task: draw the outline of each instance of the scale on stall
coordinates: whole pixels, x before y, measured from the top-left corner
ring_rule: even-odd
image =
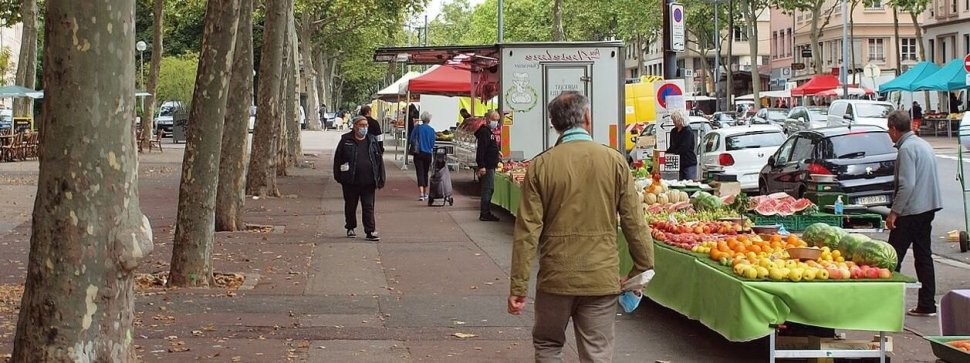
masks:
[[[967,188],[967,184],[964,166],[964,153],[970,150],[970,112],[965,112],[962,120],[959,126],[958,135],[958,172],[957,179],[960,183],[962,191],[961,195],[963,199],[964,221],[964,230],[958,232],[958,240],[961,252],[967,252],[970,248],[970,239],[967,232],[970,228],[970,214],[968,214],[967,199],[967,193],[970,192]],[[949,235],[947,239],[952,239]]]

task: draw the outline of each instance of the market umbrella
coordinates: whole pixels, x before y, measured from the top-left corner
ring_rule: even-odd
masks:
[[[900,75],[894,79],[879,86],[879,92],[900,91],[914,91],[914,85],[916,82],[926,78],[940,70],[939,66],[932,62],[924,61],[913,66],[906,72]]]
[[[36,97],[37,91],[32,89],[16,85],[10,85],[6,86],[0,87],[0,98],[20,98],[25,97],[38,98],[40,97]]]
[[[407,87],[409,80],[410,80],[422,74],[421,73],[412,71],[407,73],[390,85],[383,89],[377,92],[376,98],[385,101],[395,101],[401,97],[406,96],[408,90]]]
[[[795,96],[808,95],[813,95],[819,92],[837,88],[840,84],[839,80],[837,77],[830,75],[816,75],[804,84],[791,90],[791,95]]]
[[[946,91],[950,91],[968,88],[966,81],[967,70],[964,67],[964,62],[962,58],[955,58],[949,62],[942,68],[936,72],[914,83],[914,90]]]
[[[44,90],[38,91],[32,91],[28,92],[25,96],[37,99],[41,99],[44,98]],[[152,94],[142,90],[136,90],[134,95],[137,99],[137,97],[146,97]],[[5,97],[1,93],[0,97]],[[0,88],[0,91],[2,91],[2,88]]]

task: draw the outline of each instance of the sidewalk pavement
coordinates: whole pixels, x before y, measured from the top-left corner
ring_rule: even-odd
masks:
[[[430,207],[418,200],[413,171],[402,171],[390,155],[386,156],[388,183],[377,197],[377,222],[382,241],[372,242],[344,237],[341,191],[331,176],[332,150],[340,135],[335,132],[303,132],[304,157],[313,167],[291,169],[290,176],[278,179],[283,198],[247,199],[245,222],[252,224],[276,226],[272,232],[216,233],[214,265],[217,272],[246,274],[246,282],[241,289],[141,289],[136,302],[137,322],[135,341],[141,359],[148,362],[201,361],[227,362],[531,362],[532,299],[521,317],[506,314],[513,217],[501,212],[501,223],[478,222],[476,188],[469,171],[452,174],[457,193],[454,207]],[[768,344],[765,339],[747,343],[730,343],[707,328],[645,299],[635,314],[617,314],[616,362],[697,361],[746,362],[766,360]],[[169,270],[182,150],[167,143],[165,152],[142,155],[140,188],[142,208],[153,224],[156,248],[139,270],[149,274]],[[0,192],[10,196],[4,207],[21,207],[21,212],[0,215],[16,226],[12,231],[0,231],[0,249],[8,263],[0,265],[0,287],[22,284],[26,264],[32,194],[36,187],[36,162],[0,165]],[[929,345],[911,333],[896,334],[897,360],[930,361]],[[0,295],[0,354],[11,352],[16,315],[13,301]],[[577,362],[571,331],[565,361]]]

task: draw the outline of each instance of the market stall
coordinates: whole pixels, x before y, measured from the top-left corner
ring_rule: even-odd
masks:
[[[886,340],[878,340],[862,349],[844,350],[837,349],[799,350],[775,349],[775,334],[780,324],[791,322],[836,329],[875,331],[881,333],[902,331],[905,289],[914,286],[915,279],[893,272],[896,262],[895,250],[885,242],[872,240],[865,236],[822,223],[807,226],[801,237],[770,232],[753,233],[750,222],[740,222],[740,214],[750,206],[760,204],[757,199],[723,198],[700,192],[682,201],[682,191],[669,188],[667,183],[638,179],[638,187],[643,187],[644,206],[654,239],[655,266],[656,274],[645,291],[645,296],[664,306],[702,323],[731,341],[746,341],[771,336],[771,359],[786,357],[884,357]],[[516,213],[519,183],[528,164],[517,164],[505,167],[506,172],[497,173],[493,203]],[[618,233],[621,276],[633,266],[623,233]],[[816,253],[816,256],[803,256],[799,253]]]
[[[926,77],[916,81],[913,85],[914,90],[935,91],[944,92],[948,94],[950,92],[969,88],[966,82],[967,72],[965,68],[963,59],[957,58],[947,63],[944,67]],[[935,136],[941,129],[945,129],[948,137],[952,137],[954,131],[962,118],[962,113],[938,112],[940,113],[926,112],[923,118],[923,124],[932,126]],[[950,98],[946,96],[947,103],[949,106]]]

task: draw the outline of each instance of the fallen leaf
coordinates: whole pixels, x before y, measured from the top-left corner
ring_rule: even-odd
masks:
[[[463,339],[477,337],[477,335],[473,334],[457,332],[455,333],[453,333],[452,336]]]

